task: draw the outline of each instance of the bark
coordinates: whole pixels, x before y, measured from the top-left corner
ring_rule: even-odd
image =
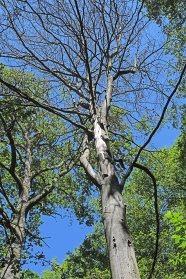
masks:
[[[119,188],[119,184],[116,175],[111,175],[110,177],[105,179],[105,182],[102,186],[102,206],[103,210],[102,212],[105,232],[106,236],[107,244],[109,254],[111,273],[113,279],[138,279],[140,278],[136,260],[135,255],[134,247],[132,243],[130,232],[127,226],[126,219],[126,213],[124,201]]]
[[[99,121],[97,118],[94,124],[95,143],[96,149],[99,165],[99,170],[101,178],[102,211],[104,226],[106,237],[111,269],[112,279],[139,279],[140,277],[135,256],[134,246],[133,246],[129,230],[127,226],[126,219],[126,210],[124,202],[122,195],[122,191],[118,180],[113,158],[109,144],[109,140],[107,131],[100,119]]]
[[[23,211],[18,217],[13,220],[12,225],[13,232],[9,241],[7,255],[5,261],[5,265],[2,271],[0,278],[3,279],[15,279],[19,278],[20,265],[22,246],[24,241],[25,233],[25,223],[26,219]],[[21,215],[23,215],[24,216],[19,216]]]
[[[7,248],[7,254],[5,260],[5,265],[3,269],[1,274],[0,279],[15,279],[19,278],[20,265],[22,249],[25,238],[25,228],[27,212],[28,206],[29,194],[31,183],[31,150],[30,141],[28,137],[28,133],[26,131],[25,135],[26,144],[25,149],[26,151],[23,182],[21,184],[19,199],[17,204],[16,213],[14,213],[14,217],[11,223],[9,223],[10,235],[10,239],[8,239]]]

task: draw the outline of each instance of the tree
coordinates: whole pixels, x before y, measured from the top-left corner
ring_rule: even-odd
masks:
[[[173,234],[173,227],[166,221],[165,216],[167,211],[177,212],[184,209],[184,182],[185,184],[184,170],[179,159],[180,150],[177,144],[169,149],[161,149],[157,154],[153,153],[142,157],[140,163],[144,166],[150,166],[149,168],[156,178],[158,192],[159,224],[158,258],[157,260],[153,278],[184,278],[184,267],[178,266],[176,267],[171,264],[171,260],[175,258],[178,251],[177,247],[175,247],[169,237]],[[153,198],[154,192],[152,182],[147,175],[140,170],[136,170],[131,178],[131,180],[124,190],[126,190],[125,197],[128,207],[129,222],[137,253],[138,264],[142,278],[148,278],[150,266],[154,260],[155,252],[152,244],[157,238],[157,230],[155,229],[157,225],[157,221],[155,217],[153,208],[154,206],[152,196]]]
[[[18,98],[13,96],[6,87],[1,86],[0,101],[0,122],[2,128],[0,132],[1,139],[0,148],[0,213],[1,217],[0,221],[1,241],[1,265],[2,267],[1,278],[17,278],[20,270],[20,262],[31,257],[30,252],[34,242],[37,246],[41,246],[44,239],[40,237],[38,228],[41,223],[41,215],[55,215],[58,207],[73,207],[75,191],[80,191],[73,184],[73,177],[70,175],[64,179],[64,175],[68,173],[72,167],[72,164],[69,155],[72,149],[72,142],[63,142],[63,137],[66,131],[63,121],[58,120],[56,116],[36,108],[34,106],[28,107]],[[45,97],[48,91],[48,85],[46,81],[37,78],[28,72],[22,72],[18,70],[9,70],[2,67],[4,77],[12,84],[23,84],[31,90],[36,91],[38,95]],[[43,254],[36,254],[37,260],[43,259]]]
[[[157,1],[153,0],[151,1],[146,1],[145,5],[147,8],[148,12],[148,16],[152,19],[156,20],[157,23],[162,26],[165,33],[167,34],[169,42],[167,46],[169,51],[174,53],[176,56],[179,62],[184,59],[184,37],[185,25],[184,27],[185,17],[184,13],[185,9],[185,5],[184,1],[180,0],[175,1],[165,0],[167,1],[161,0]]]
[[[102,214],[108,249],[112,278],[140,278],[135,256],[134,248],[126,220],[126,209],[122,194],[124,186],[133,169],[137,164],[139,157],[159,127],[163,119],[167,108],[182,80],[185,70],[184,65],[182,72],[174,74],[178,80],[172,89],[163,73],[170,65],[167,58],[163,55],[166,41],[152,37],[151,24],[148,28],[148,18],[144,16],[143,3],[136,1],[91,1],[64,0],[46,1],[8,1],[0,0],[2,11],[1,23],[2,39],[2,56],[11,59],[11,63],[16,60],[21,65],[33,67],[51,80],[51,93],[55,92],[55,100],[49,97],[44,100],[36,98],[37,94],[29,95],[22,89],[7,82],[1,77],[0,82],[12,90],[18,96],[22,98],[30,104],[34,104],[59,116],[74,127],[82,140],[82,154],[79,161],[92,182],[99,189],[102,200]],[[110,111],[115,107],[120,113],[120,121],[133,132],[137,139],[141,138],[145,142],[136,150],[135,155],[130,157],[131,153],[123,154],[121,150],[112,150],[111,140],[125,137],[121,130],[117,133],[110,129]],[[141,133],[137,134],[135,128],[140,122],[141,128]],[[61,94],[61,89],[65,85],[69,91]],[[131,159],[125,161],[125,155]],[[10,42],[9,37],[16,43]],[[130,137],[125,141],[131,141]],[[145,134],[142,133],[145,127]],[[133,145],[136,142],[132,139]],[[137,146],[141,145],[138,141]],[[120,164],[119,168],[116,163]],[[116,155],[120,155],[119,159]]]
[[[169,0],[163,1],[161,0],[157,1],[151,0],[153,1],[145,1],[145,5],[148,11],[148,16],[151,20],[155,20],[162,28],[167,37],[168,41],[166,48],[166,53],[171,54],[170,62],[171,64],[173,60],[175,64],[173,71],[168,70],[167,74],[168,74],[170,81],[173,85],[175,82],[173,73],[174,73],[182,68],[182,65],[185,59],[185,16],[184,12],[186,7],[184,1],[180,0],[175,1]],[[184,91],[184,83],[183,85],[183,93]]]
[[[184,129],[181,135],[172,147],[159,149],[155,152],[146,151],[140,162],[145,166],[151,166],[150,169],[154,173],[158,186],[158,195],[160,216],[160,225],[159,246],[158,259],[153,277],[152,278],[164,278],[168,279],[179,278],[184,278],[185,274],[184,257],[185,259],[185,221],[183,216],[184,208],[184,193],[185,177],[184,172],[185,168],[183,162],[184,156],[182,156],[183,149],[185,145],[185,137],[183,137]],[[139,169],[135,170],[130,178],[130,182],[126,184],[124,196],[127,207],[127,211],[129,218],[129,222],[135,244],[140,274],[142,278],[148,278],[149,273],[154,257],[154,248],[152,245],[156,237],[156,221],[153,208],[153,185],[147,174]],[[108,270],[109,266],[107,255],[103,226],[101,221],[96,224],[93,232],[87,236],[81,245],[72,253],[68,253],[66,258],[60,266],[57,262],[51,266],[52,270],[43,273],[44,278],[47,278],[47,274],[56,274],[54,266],[58,267],[58,273],[59,279],[62,273],[65,278],[94,278],[92,274],[97,278],[110,278]],[[101,218],[101,209],[100,200],[94,202]]]

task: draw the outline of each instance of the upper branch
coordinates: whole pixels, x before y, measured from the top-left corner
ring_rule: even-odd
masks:
[[[119,76],[131,73],[134,74],[136,73],[136,68],[132,68],[134,69],[124,70],[118,71],[113,78],[113,80],[116,80]]]
[[[131,173],[133,169],[134,165],[137,161],[141,153],[144,149],[149,143],[156,132],[160,126],[163,120],[168,106],[172,98],[176,92],[184,76],[185,71],[186,69],[186,65],[185,65],[182,71],[179,79],[174,89],[168,98],[166,103],[164,107],[160,118],[156,126],[145,143],[142,145],[135,157],[132,164],[131,165],[128,169],[122,180],[121,186],[123,187],[127,179]]]
[[[77,1],[75,0],[76,11],[77,11],[79,23],[80,23],[81,33],[81,34],[83,38],[84,49],[85,55],[85,60],[86,68],[88,73],[88,77],[90,93],[92,105],[93,112],[95,115],[97,111],[96,108],[96,103],[95,96],[94,92],[92,79],[90,66],[89,63],[89,57],[88,52],[87,41],[84,32],[84,27],[81,16],[78,5]]]
[[[38,107],[40,107],[60,117],[69,122],[75,126],[81,129],[82,129],[88,133],[90,133],[89,129],[88,129],[83,125],[79,124],[71,119],[65,115],[59,112],[58,109],[56,109],[48,104],[47,105],[40,102],[33,98],[29,96],[21,90],[15,86],[7,82],[0,77],[0,82],[16,93],[21,97],[26,100],[32,103]]]

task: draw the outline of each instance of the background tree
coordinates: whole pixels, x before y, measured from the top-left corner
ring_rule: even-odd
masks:
[[[156,20],[157,23],[163,27],[163,30],[168,37],[169,42],[167,45],[167,51],[170,51],[177,59],[178,64],[177,67],[180,66],[180,62],[183,62],[184,58],[184,51],[185,37],[184,39],[185,28],[184,24],[185,20],[185,2],[181,0],[175,1],[169,0],[163,1],[161,0],[157,1],[151,0],[153,1],[146,1],[145,4],[146,8],[147,6],[148,14],[149,18]]]
[[[141,154],[159,127],[164,117],[167,107],[180,84],[184,75],[185,67],[181,73],[176,73],[177,83],[172,88],[163,74],[170,65],[164,53],[166,41],[155,33],[154,39],[151,30],[152,26],[144,13],[143,4],[136,1],[75,1],[34,1],[8,1],[0,0],[2,11],[1,23],[2,39],[2,56],[10,58],[13,64],[15,60],[21,65],[33,67],[51,79],[51,94],[55,92],[55,99],[50,96],[44,100],[29,95],[24,90],[7,82],[1,76],[0,81],[20,97],[57,115],[75,127],[76,131],[83,140],[82,148],[83,154],[80,159],[82,166],[92,182],[97,186],[101,193],[102,201],[102,212],[111,268],[112,278],[140,278],[136,262],[134,250],[129,230],[126,221],[126,210],[122,195],[123,188],[127,179],[131,173]],[[133,133],[140,141],[136,144],[141,146],[132,154],[124,154],[120,151],[112,149],[110,134],[116,133],[110,129],[109,113],[115,106],[121,113],[121,120]],[[64,84],[69,91],[61,94],[61,89]],[[126,136],[121,132],[115,134],[116,138]],[[117,168],[116,161],[123,168],[123,172]],[[132,155],[129,161],[125,159],[125,155]],[[138,133],[139,129],[139,122],[142,130]],[[121,157],[115,157],[119,153]],[[156,216],[158,214],[156,205]],[[157,205],[157,195],[155,197]]]
[[[1,139],[0,146],[0,213],[1,249],[0,253],[1,257],[1,265],[2,269],[1,278],[18,278],[18,274],[20,269],[20,262],[22,264],[30,258],[33,245],[41,246],[45,241],[39,234],[39,226],[42,222],[41,217],[43,215],[55,216],[57,214],[59,207],[71,209],[76,212],[80,219],[85,217],[82,213],[86,206],[86,200],[78,202],[75,197],[77,191],[79,196],[81,192],[78,183],[74,183],[72,174],[64,177],[71,169],[76,151],[72,148],[74,142],[71,135],[71,141],[64,141],[68,134],[63,121],[59,119],[54,115],[33,106],[27,106],[21,99],[14,96],[5,86],[1,85],[0,100],[0,118],[1,128],[0,135]],[[45,98],[48,93],[48,88],[49,84],[45,80],[37,79],[34,75],[27,72],[22,72],[18,70],[9,70],[2,66],[3,75],[6,80],[12,84],[21,86],[28,89],[30,96],[33,92],[37,92],[38,96]],[[44,254],[36,253],[36,262],[44,258]],[[78,150],[78,142],[76,147]],[[81,212],[77,211],[81,208]]]

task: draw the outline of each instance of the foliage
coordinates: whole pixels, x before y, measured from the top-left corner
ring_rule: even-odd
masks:
[[[18,279],[40,279],[40,276],[35,272],[30,271],[32,270],[26,269],[22,271],[20,275],[20,278]]]
[[[176,212],[172,212],[169,210],[168,210],[165,216],[174,228],[175,229],[175,233],[172,235],[171,236],[172,239],[174,239],[174,244],[178,246],[179,249],[177,253],[172,260],[171,258],[170,260],[170,264],[173,264],[174,266],[178,266],[179,268],[184,265],[186,256],[186,249],[185,251],[186,245],[186,219],[185,221],[181,211]]]
[[[24,262],[32,259],[33,245],[43,246],[44,240],[39,234],[39,227],[42,222],[42,215],[54,216],[59,211],[59,207],[68,208],[68,211],[76,214],[77,218],[86,220],[90,223],[89,219],[92,218],[91,212],[87,215],[88,197],[91,192],[87,192],[86,198],[82,199],[82,193],[83,189],[80,184],[75,181],[73,174],[69,174],[64,177],[59,176],[53,187],[52,184],[57,175],[65,169],[76,155],[76,151],[73,147],[74,141],[73,135],[69,135],[69,140],[64,141],[64,135],[66,138],[68,127],[65,127],[64,121],[55,116],[32,105],[28,106],[19,98],[14,96],[5,86],[1,85],[0,102],[1,124],[5,122],[4,127],[0,132],[1,139],[0,146],[1,193],[0,198],[0,206],[6,213],[11,223],[15,216],[11,209],[7,199],[9,198],[15,209],[20,198],[20,194],[15,177],[15,175],[22,181],[24,180],[25,174],[26,149],[29,141],[31,148],[31,155],[30,170],[32,178],[30,188],[28,188],[29,194],[29,200],[41,194],[45,188],[45,190],[52,188],[50,195],[46,195],[41,199],[29,210],[25,227],[26,235],[23,245],[22,258]],[[6,81],[26,90],[30,96],[35,92],[40,97],[44,98],[48,95],[49,85],[47,81],[43,80],[28,72],[23,72],[19,70],[11,70],[1,65],[1,70]],[[1,247],[0,254],[2,267],[5,263],[5,261],[10,233],[9,229],[5,228],[2,221],[0,225],[0,239]],[[9,170],[12,160],[12,152],[15,152],[15,172],[14,176]],[[36,252],[34,262],[44,259],[44,254]],[[11,146],[9,134],[11,135],[13,144]],[[78,142],[75,147],[78,149]],[[75,199],[78,195],[79,200]],[[7,128],[10,132],[7,134]]]
[[[141,164],[148,166],[151,166],[150,169],[153,173],[157,181],[158,189],[158,204],[160,215],[160,234],[158,259],[153,279],[154,278],[182,278],[178,276],[183,276],[184,268],[180,266],[174,266],[170,264],[170,259],[176,258],[177,251],[177,247],[172,245],[170,239],[173,229],[165,220],[165,215],[168,210],[183,210],[184,206],[183,202],[184,194],[183,188],[185,184],[185,177],[183,165],[181,164],[180,157],[180,153],[181,151],[177,142],[172,148],[168,149],[165,148],[157,151],[157,153],[147,154],[141,157]],[[140,170],[136,170],[133,174],[125,189],[125,198],[127,206],[127,211],[137,256],[138,263],[142,278],[148,276],[150,271],[154,255],[156,232],[156,221],[154,211],[154,194],[151,180]]]
[[[177,55],[178,59],[180,59],[183,53],[184,49],[184,44],[185,38],[184,40],[185,22],[185,2],[181,0],[174,1],[166,0],[161,0],[157,1],[154,0],[150,1],[146,1],[145,5],[146,5],[148,12],[149,17],[155,19],[159,24],[163,25],[164,29],[171,41],[169,45],[169,50],[173,49],[173,53]]]
[[[77,247],[73,253],[68,253],[66,258],[61,267],[62,269],[62,273],[64,274],[64,278],[89,278],[89,276],[93,277],[93,273],[96,273],[95,278],[99,278],[99,276],[103,276],[103,278],[109,278],[110,274],[108,270],[108,256],[105,248],[106,244],[104,234],[103,226],[101,223],[97,223],[94,228],[93,233],[89,234],[82,243],[78,249]]]

